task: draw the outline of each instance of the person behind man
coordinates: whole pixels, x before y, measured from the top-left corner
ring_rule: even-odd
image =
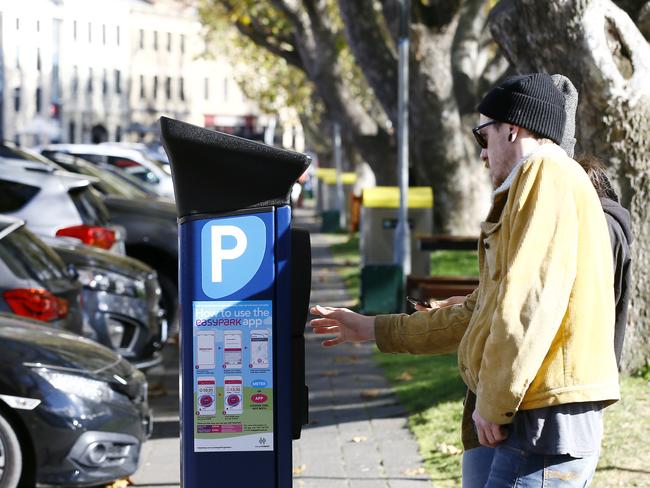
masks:
[[[479,241],[479,287],[460,304],[425,312],[368,317],[343,309],[315,306],[311,313],[322,316],[310,322],[316,334],[334,334],[322,344],[327,347],[350,341],[376,340],[380,351],[424,354],[458,352],[460,375],[476,399],[475,405],[465,405],[463,432],[464,439],[477,435],[481,445],[496,448],[485,487],[503,487],[525,482],[530,486],[584,486],[592,477],[597,463],[602,432],[601,408],[619,399],[618,375],[613,344],[614,305],[612,261],[607,226],[597,195],[584,171],[559,146],[565,122],[564,99],[549,75],[537,73],[508,78],[488,92],[479,105],[480,123],[473,131],[495,190],[488,218],[482,223]]]
[[[615,326],[614,345],[617,362],[620,368],[626,327],[631,277],[631,257],[630,246],[633,241],[629,211],[620,205],[618,197],[607,175],[605,167],[598,159],[592,156],[586,156],[579,159],[578,162],[588,175],[600,199],[606,218],[611,242],[614,267],[615,317]]]

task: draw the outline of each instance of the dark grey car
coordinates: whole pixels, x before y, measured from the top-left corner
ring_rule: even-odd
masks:
[[[80,301],[81,287],[78,281],[71,276],[59,256],[27,229],[22,221],[0,215],[0,310],[42,321],[59,328],[82,334],[84,325]]]
[[[161,291],[155,271],[140,261],[83,245],[72,239],[50,238],[44,240],[62,259],[70,269],[74,269],[82,286],[83,309],[87,320],[92,328],[92,333],[84,335],[116,351],[140,369],[146,369],[161,363],[162,358],[160,351],[167,338],[167,322],[159,303],[161,299]]]
[[[94,342],[75,335],[40,326],[29,320],[0,313],[0,453],[0,487],[27,486],[48,486],[75,487],[104,485],[116,479],[133,474],[137,470],[142,444],[151,433],[152,422],[147,400],[147,383],[143,374],[114,352]]]

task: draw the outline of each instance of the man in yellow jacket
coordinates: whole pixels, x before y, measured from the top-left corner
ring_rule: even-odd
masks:
[[[423,354],[438,354],[458,351],[460,374],[471,392],[464,418],[464,440],[473,437],[472,427],[482,445],[496,449],[490,466],[483,466],[485,487],[586,486],[596,469],[602,435],[602,408],[619,399],[618,375],[613,345],[614,325],[613,269],[607,225],[598,197],[583,169],[559,147],[565,123],[564,98],[549,75],[538,73],[509,78],[491,90],[479,104],[479,124],[473,131],[494,187],[492,207],[482,227],[479,242],[480,286],[463,303],[427,312],[369,317],[343,309],[316,306],[311,312],[322,317],[311,322],[315,333],[336,336],[322,343],[327,347],[349,341],[375,340],[383,352]]]

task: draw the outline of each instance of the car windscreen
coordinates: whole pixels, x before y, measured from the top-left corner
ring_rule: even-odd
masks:
[[[10,213],[18,211],[28,203],[40,190],[40,188],[33,186],[13,181],[10,181],[0,178],[0,213]]]
[[[105,226],[109,225],[109,213],[102,201],[93,193],[90,187],[85,186],[78,188],[73,188],[69,190],[69,194],[73,202],[80,214],[83,224],[94,226],[94,225]]]
[[[159,183],[160,181],[156,174],[149,169],[138,162],[129,158],[124,157],[108,156],[108,164],[116,167],[148,184],[154,185]]]
[[[128,198],[146,198],[148,194],[133,185],[127,184],[120,178],[104,168],[87,162],[82,159],[63,153],[58,153],[54,151],[43,151],[43,154],[55,162],[64,169],[71,172],[97,178],[99,181],[92,185],[102,193]]]
[[[23,226],[6,235],[0,240],[0,258],[15,275],[23,279],[34,279],[41,282],[45,282],[62,279],[68,276],[64,263],[53,251]]]

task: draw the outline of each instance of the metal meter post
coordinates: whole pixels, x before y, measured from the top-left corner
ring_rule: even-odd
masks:
[[[308,234],[291,228],[290,190],[293,184],[310,163],[307,156],[209,130],[164,117],[160,121],[163,144],[170,158],[179,221],[179,277],[181,368],[181,483],[183,487],[225,486],[290,488],[292,475],[291,440],[300,436],[300,428],[306,421],[306,388],[304,384],[304,332],[309,296],[310,255]]]

